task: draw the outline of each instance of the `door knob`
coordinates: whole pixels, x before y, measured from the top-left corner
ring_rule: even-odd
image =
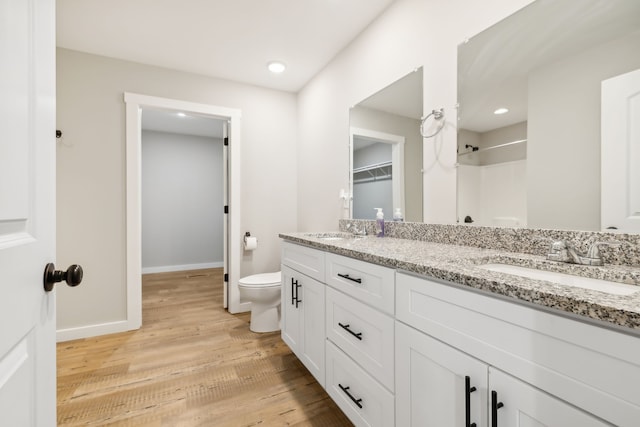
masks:
[[[76,264],[70,265],[66,271],[59,270],[55,270],[55,265],[52,263],[48,263],[45,268],[44,275],[44,289],[48,292],[52,291],[56,282],[66,281],[69,286],[74,287],[81,283],[83,276],[83,270],[81,266]]]

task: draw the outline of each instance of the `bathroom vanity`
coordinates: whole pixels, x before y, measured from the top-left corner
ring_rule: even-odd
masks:
[[[347,233],[281,233],[283,282],[282,303],[282,337],[355,425],[385,426],[478,426],[634,426],[640,418],[640,357],[640,268],[608,264],[599,268],[556,263],[535,254],[402,238],[357,237]],[[595,276],[627,287],[596,290],[544,280],[518,276],[485,268],[493,263],[532,267],[537,271],[562,272],[578,277]],[[515,244],[522,244],[521,236],[516,236]],[[498,233],[519,233],[507,229]],[[494,240],[502,239],[491,230]]]

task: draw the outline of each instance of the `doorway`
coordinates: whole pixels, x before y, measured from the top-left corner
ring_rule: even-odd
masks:
[[[404,149],[405,137],[361,128],[350,127],[350,184],[351,204],[351,218],[360,219],[370,219],[375,218],[375,208],[382,208],[389,219],[396,208],[405,213],[404,182]]]
[[[175,110],[161,110],[144,107],[142,111],[141,181],[142,269],[142,274],[198,270],[224,267],[224,196],[226,179],[223,166],[227,159],[224,153],[224,137],[227,121],[211,117],[189,114]]]
[[[141,172],[142,108],[169,111],[180,111],[186,114],[190,114],[222,120],[226,123],[226,134],[222,136],[228,140],[224,148],[226,159],[223,175],[227,177],[225,204],[224,251],[225,279],[222,303],[232,314],[249,309],[240,303],[238,284],[240,273],[241,243],[240,228],[240,110],[210,105],[130,93],[125,93],[124,98],[126,105],[126,163],[127,279],[127,317],[130,329],[139,328],[142,320],[141,285],[142,264],[141,255]]]

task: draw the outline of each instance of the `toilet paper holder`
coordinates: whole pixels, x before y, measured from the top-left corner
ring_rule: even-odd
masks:
[[[246,250],[253,250],[256,248],[257,242],[257,238],[251,236],[250,232],[248,230],[245,234],[243,238],[244,248]]]

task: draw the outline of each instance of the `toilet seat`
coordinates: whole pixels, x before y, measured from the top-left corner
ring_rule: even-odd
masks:
[[[250,288],[257,287],[275,287],[281,285],[281,272],[273,272],[271,273],[267,273],[257,274],[245,277],[239,280],[239,286]]]

